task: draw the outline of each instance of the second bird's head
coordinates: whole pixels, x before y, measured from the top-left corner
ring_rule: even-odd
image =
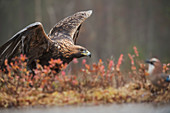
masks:
[[[162,65],[159,59],[155,58],[151,58],[151,59],[144,61],[149,64],[148,68],[148,72],[150,75],[154,73],[156,74],[161,73],[162,73],[162,69],[163,69]]]

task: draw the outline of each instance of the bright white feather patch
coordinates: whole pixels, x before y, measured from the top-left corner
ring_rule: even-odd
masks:
[[[148,73],[151,75],[155,67],[154,65],[150,64],[149,63]]]

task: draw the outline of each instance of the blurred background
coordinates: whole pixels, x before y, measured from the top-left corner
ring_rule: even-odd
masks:
[[[92,54],[92,59],[86,59],[90,62],[95,62],[100,59],[106,60],[112,56],[118,60],[119,55],[123,54],[127,56],[128,53],[132,53],[133,49],[133,45],[137,47],[140,53],[140,57],[145,59],[154,56],[160,58],[163,62],[170,61],[170,0],[0,0],[0,46],[4,43],[16,33],[22,29],[26,26],[36,21],[40,21],[43,25],[47,34],[53,26],[62,19],[75,13],[79,11],[92,9],[90,10],[94,10],[92,16],[86,20],[81,28],[78,41],[78,44],[83,46],[87,48]]]

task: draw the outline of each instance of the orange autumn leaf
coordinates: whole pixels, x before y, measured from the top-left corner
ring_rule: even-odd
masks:
[[[149,73],[147,72],[144,73],[145,76],[149,76]]]
[[[27,59],[25,55],[21,54],[20,57],[21,61],[25,61]]]
[[[73,80],[72,83],[74,85],[78,85],[78,81],[77,80]]]
[[[99,63],[102,63],[102,59],[99,59]]]
[[[90,66],[87,64],[85,64],[86,69],[90,70]]]
[[[133,64],[131,67],[132,70],[136,70],[136,68]]]
[[[4,63],[6,67],[8,64],[8,60],[6,58]]]

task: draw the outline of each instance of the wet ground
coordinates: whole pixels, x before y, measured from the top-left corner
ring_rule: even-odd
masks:
[[[112,105],[107,105],[89,106],[73,106],[55,107],[32,107],[20,108],[16,108],[0,109],[0,113],[170,113],[170,104],[166,105],[162,105],[144,104],[110,104]]]

